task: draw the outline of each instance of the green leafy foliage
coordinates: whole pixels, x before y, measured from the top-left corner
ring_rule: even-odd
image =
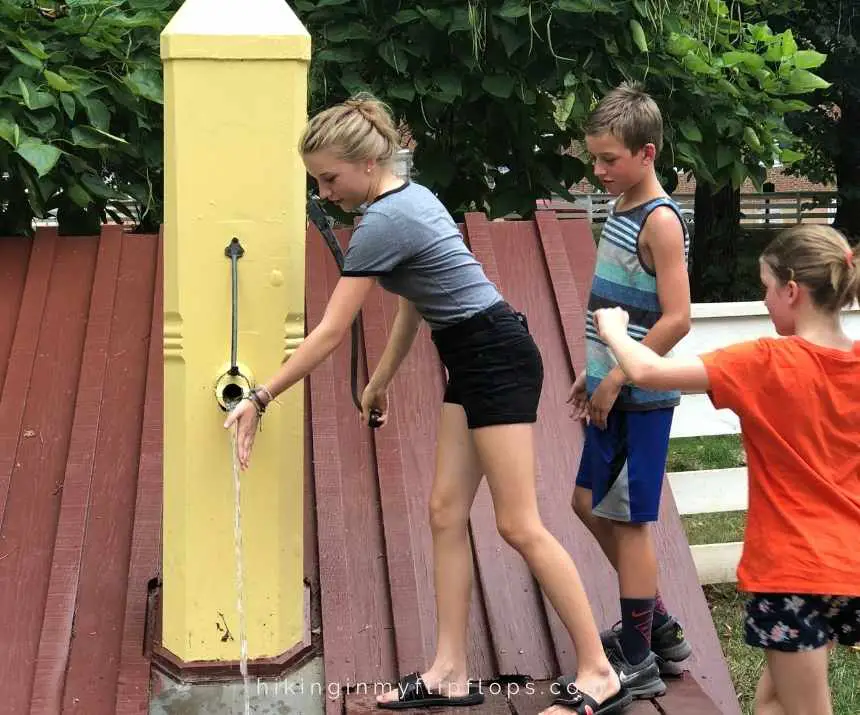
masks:
[[[673,168],[687,169],[714,186],[738,185],[748,176],[760,183],[766,166],[779,157],[799,159],[784,121],[786,113],[808,108],[796,96],[819,93],[825,84],[815,72],[823,59],[820,49],[799,45],[790,31],[774,32],[766,23],[749,21],[750,1],[729,5],[722,0],[539,0],[395,2],[391,0],[295,0],[292,6],[312,35],[311,112],[365,89],[385,100],[416,140],[415,164],[422,181],[434,189],[456,215],[468,210],[485,210],[493,216],[532,213],[536,199],[565,190],[590,172],[586,160],[568,150],[582,134],[583,121],[600,96],[626,78],[643,82],[663,109],[668,131],[659,166],[672,190]],[[28,0],[0,0],[0,233],[27,232],[31,219],[55,210],[66,230],[92,230],[118,198],[130,196],[143,228],[152,230],[162,217],[162,94],[158,35],[181,0],[68,0],[39,6]]]
[[[782,156],[797,159],[793,137],[783,119],[790,107],[800,109],[795,98],[828,86],[814,71],[825,60],[824,54],[799,47],[790,32],[774,33],[766,23],[745,21],[748,3],[729,5],[721,0],[689,0],[668,4],[653,0],[505,0],[500,3],[425,1],[400,10],[400,4],[378,0],[335,5],[329,0],[300,0],[295,9],[316,41],[312,72],[312,112],[364,89],[385,100],[416,141],[415,165],[422,181],[431,186],[455,213],[476,209],[498,216],[513,212],[530,216],[537,198],[560,193],[590,172],[584,158],[559,151],[582,137],[582,124],[598,98],[625,79],[641,81],[660,104],[667,126],[666,144],[659,166],[671,190],[675,167],[689,171],[715,188],[740,185],[748,176],[759,186],[769,165]]]
[[[860,10],[849,0],[766,0],[760,7],[761,13],[767,13],[775,27],[792,28],[797,43],[796,65],[799,70],[809,70],[826,55],[826,63],[815,71],[829,84],[819,87],[807,98],[809,111],[790,112],[785,121],[801,142],[789,171],[822,183],[836,183],[838,191],[838,209],[834,224],[860,241],[860,89]]]
[[[70,0],[53,4],[0,0],[0,235],[28,233],[33,219],[56,212],[62,231],[73,233],[97,232],[99,223],[109,218],[109,206],[119,206],[145,230],[153,230],[162,218],[162,92],[159,34],[180,0]],[[132,204],[116,202],[132,197]]]

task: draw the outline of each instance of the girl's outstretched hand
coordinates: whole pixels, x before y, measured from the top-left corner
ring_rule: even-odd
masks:
[[[629,320],[629,315],[624,309],[618,307],[606,308],[595,310],[594,317],[595,326],[600,336],[606,341],[610,335],[619,334],[619,332],[626,333]]]
[[[225,429],[230,429],[235,423],[236,427],[236,438],[239,464],[243,471],[248,468],[251,449],[256,435],[259,419],[256,407],[250,399],[242,399],[229,414],[224,424]]]

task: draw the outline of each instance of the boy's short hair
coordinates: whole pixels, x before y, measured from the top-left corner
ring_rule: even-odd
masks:
[[[587,136],[609,133],[619,139],[634,154],[650,142],[655,145],[658,155],[662,148],[663,140],[663,123],[661,113],[656,103],[638,83],[625,82],[608,93],[598,104],[586,121],[585,132]]]

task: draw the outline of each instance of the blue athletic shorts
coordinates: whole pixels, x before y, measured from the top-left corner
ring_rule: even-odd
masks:
[[[594,515],[617,521],[635,523],[652,522],[658,520],[661,491],[665,469],[674,407],[644,411],[627,411],[613,408],[608,415],[607,429],[603,430],[588,424],[576,485],[592,491],[592,510]]]

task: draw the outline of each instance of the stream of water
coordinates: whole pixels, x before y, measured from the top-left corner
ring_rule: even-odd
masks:
[[[250,683],[248,674],[247,639],[244,600],[243,559],[241,519],[241,497],[240,472],[236,434],[236,427],[231,432],[233,477],[234,485],[234,539],[236,563],[237,606],[239,621],[240,658],[240,670],[243,680],[244,715],[250,715]]]

